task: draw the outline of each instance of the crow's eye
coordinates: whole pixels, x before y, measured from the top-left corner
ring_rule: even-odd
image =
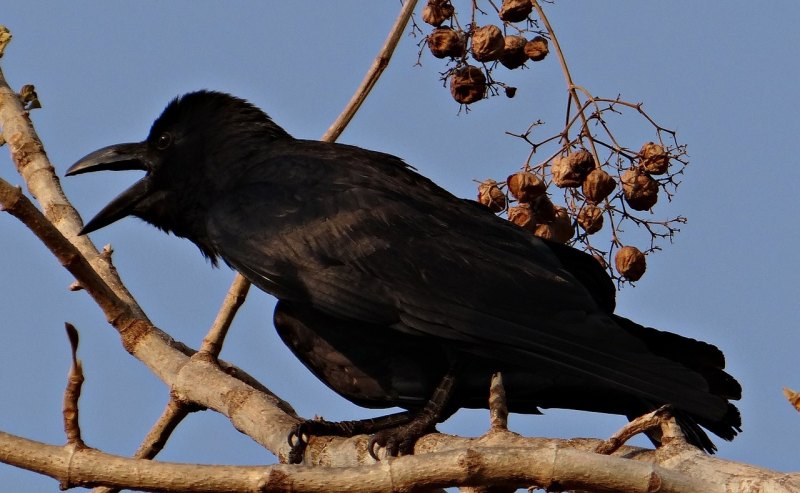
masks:
[[[168,148],[172,144],[173,140],[172,134],[168,132],[163,132],[157,139],[156,143],[156,147],[160,150],[164,150]]]

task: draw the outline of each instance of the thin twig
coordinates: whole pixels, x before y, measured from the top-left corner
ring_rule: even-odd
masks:
[[[629,440],[636,435],[661,426],[666,421],[672,418],[672,413],[669,406],[663,406],[658,409],[634,419],[625,425],[607,440],[597,446],[595,452],[599,454],[608,455],[613,453],[626,443]]]
[[[240,274],[237,274],[226,296],[214,322],[208,333],[203,340],[200,350],[209,354],[215,358],[218,357],[221,350],[223,341],[234,318],[239,308],[241,307],[245,300],[251,283]]]
[[[563,73],[567,83],[569,93],[579,109],[579,111],[583,125],[583,134],[590,136],[588,121],[583,111],[584,107],[579,98],[563,53],[555,33],[547,18],[537,0],[531,0],[532,3],[550,36],[557,54]],[[596,167],[600,166],[602,162],[591,138],[588,138],[595,161]]]
[[[382,48],[366,74],[362,82],[343,111],[323,136],[321,140],[328,142],[336,141],[365,100],[388,65],[401,36],[405,29],[417,3],[417,0],[407,0],[403,6]]]

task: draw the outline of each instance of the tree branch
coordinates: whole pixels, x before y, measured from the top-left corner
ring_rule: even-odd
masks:
[[[78,449],[48,445],[0,432],[0,460],[56,478],[69,487],[103,485],[149,491],[179,492],[216,491],[326,492],[333,491],[367,492],[376,491],[401,491],[454,486],[502,485],[523,488],[534,486],[550,491],[580,489],[600,492],[623,491],[635,493],[657,491],[664,493],[760,491],[764,492],[800,492],[800,476],[779,474],[745,465],[718,460],[690,447],[679,450],[662,461],[671,463],[669,469],[653,463],[634,460],[639,457],[635,451],[628,450],[628,457],[599,455],[573,447],[576,443],[586,447],[596,446],[596,441],[570,443],[561,440],[527,439],[524,446],[502,438],[500,444],[481,443],[481,439],[454,439],[462,445],[455,449],[385,460],[377,464],[330,468],[278,465],[261,467],[190,465],[123,458],[91,449]]]

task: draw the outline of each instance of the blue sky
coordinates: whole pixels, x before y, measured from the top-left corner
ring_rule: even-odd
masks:
[[[719,456],[787,471],[796,469],[800,416],[782,398],[783,385],[800,390],[797,232],[798,203],[794,192],[800,176],[795,142],[800,129],[796,88],[800,75],[797,53],[800,13],[793,2],[596,2],[575,0],[545,6],[564,49],[575,81],[595,94],[645,103],[645,109],[689,145],[690,165],[673,203],[656,206],[658,217],[681,214],[690,218],[673,243],[651,258],[645,279],[618,294],[618,312],[642,323],[712,342],[726,351],[729,369],[744,385],[743,434],[730,444],[718,440]],[[0,10],[0,21],[15,34],[1,65],[12,85],[35,84],[44,107],[31,116],[59,175],[84,153],[108,144],[142,139],[169,98],[199,88],[222,90],[252,100],[296,137],[319,138],[338,114],[362,78],[399,10],[399,2],[209,2],[10,1]],[[0,299],[3,339],[0,349],[0,429],[45,442],[64,443],[60,406],[69,359],[64,320],[79,327],[87,379],[81,404],[84,437],[90,445],[113,453],[130,454],[166,404],[167,390],[122,348],[117,336],[85,294],[66,291],[72,279],[26,229],[10,216],[0,214]],[[529,148],[503,132],[522,132],[533,120],[562,121],[565,96],[561,73],[555,57],[502,78],[519,88],[516,99],[499,97],[473,105],[469,114],[460,113],[437,77],[444,64],[425,53],[415,68],[419,38],[404,37],[387,73],[339,141],[398,155],[458,196],[473,197],[475,179],[506,177],[525,160]],[[165,235],[133,218],[92,234],[97,245],[114,244],[117,269],[154,322],[176,338],[196,348],[234,276],[227,268],[212,269],[189,242]],[[246,369],[305,415],[339,419],[374,416],[332,394],[293,359],[271,329],[272,298],[253,290],[221,355]],[[166,460],[254,464],[272,462],[272,457],[214,413],[198,413],[183,423],[161,457]],[[624,423],[620,417],[550,410],[543,416],[512,416],[511,428],[530,436],[608,436]],[[108,173],[63,180],[64,189],[86,218],[138,177],[135,173]],[[54,491],[55,481],[0,465],[0,482],[10,491]],[[447,432],[478,436],[489,424],[485,411],[461,412],[440,428]],[[0,177],[21,184],[5,149],[0,149]]]

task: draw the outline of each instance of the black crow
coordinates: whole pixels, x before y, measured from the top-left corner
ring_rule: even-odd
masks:
[[[130,214],[194,243],[213,264],[220,259],[278,300],[274,322],[284,342],[315,375],[346,399],[369,408],[401,407],[408,411],[363,425],[349,423],[331,431],[310,421],[304,431],[323,433],[377,432],[372,445],[386,446],[390,454],[411,452],[415,440],[460,408],[485,408],[491,374],[502,371],[511,412],[537,413],[540,408],[566,408],[634,416],[670,404],[690,442],[710,452],[716,449],[700,426],[729,441],[740,431],[740,415],[729,400],[741,398],[740,384],[724,371],[724,354],[710,344],[645,327],[614,314],[615,288],[604,270],[588,254],[537,237],[500,218],[473,201],[459,199],[422,176],[397,157],[352,146],[293,138],[258,108],[241,99],[219,92],[199,91],[174,99],[154,123],[145,141],[106,147],[84,157],[68,170],[67,175],[103,170],[143,170],[147,174],[98,213],[80,233],[90,233]]]

